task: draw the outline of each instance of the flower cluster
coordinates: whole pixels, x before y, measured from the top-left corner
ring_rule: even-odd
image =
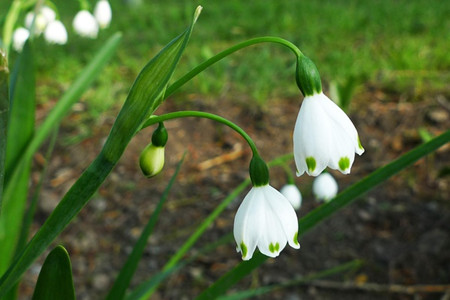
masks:
[[[320,175],[326,167],[338,170],[344,174],[349,174],[356,154],[361,155],[364,151],[359,139],[357,131],[350,119],[336,104],[323,94],[320,77],[316,67],[312,61],[306,57],[301,55],[298,60],[297,67],[297,83],[304,97],[294,128],[293,141],[295,162],[297,169],[297,177],[305,173],[312,176],[319,176],[313,186],[313,191],[317,199],[328,201],[336,195],[338,188],[336,181],[328,172]],[[269,185],[268,169],[259,157],[254,155],[250,167],[250,176],[252,180],[253,187],[244,199],[236,214],[234,224],[234,235],[237,246],[237,251],[241,252],[243,260],[250,260],[257,246],[262,254],[272,257],[277,257],[287,244],[296,249],[300,247],[297,240],[298,234],[298,221],[294,208],[298,209],[301,204],[301,195],[296,186],[292,184],[287,185],[279,192]]]
[[[42,34],[45,40],[50,44],[58,44],[62,45],[67,43],[68,39],[68,35],[65,25],[57,18],[57,14],[51,7],[43,5],[36,14],[32,11],[28,12],[25,17],[25,27],[19,27],[13,32],[12,43],[13,48],[20,53],[25,43],[31,35],[38,36]],[[107,0],[99,0],[95,6],[93,15],[86,9],[80,10],[75,16],[72,24],[75,32],[82,37],[93,38],[97,38],[99,29],[107,28],[110,24],[112,17],[112,12],[110,4]]]
[[[73,28],[77,34],[83,37],[95,39],[98,35],[99,29],[103,29],[108,27],[111,21],[112,17],[112,12],[110,4],[107,0],[101,0],[96,3],[93,14],[86,9],[79,11],[76,15],[73,21]]]
[[[25,27],[18,27],[13,34],[13,48],[20,53],[26,41],[32,33],[37,36],[43,34],[46,41],[51,44],[66,44],[68,39],[67,30],[61,21],[57,19],[56,12],[51,8],[47,6],[42,6],[38,12],[28,12],[25,17]]]

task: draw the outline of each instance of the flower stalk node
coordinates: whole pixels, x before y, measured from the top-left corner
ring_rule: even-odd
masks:
[[[296,81],[299,88],[304,96],[313,96],[314,94],[318,94],[322,92],[322,86],[319,72],[316,66],[311,59],[303,55],[300,55],[297,60],[296,77]]]
[[[269,171],[267,165],[258,154],[254,155],[250,163],[249,171],[251,180],[253,185],[255,187],[268,185],[269,181]]]

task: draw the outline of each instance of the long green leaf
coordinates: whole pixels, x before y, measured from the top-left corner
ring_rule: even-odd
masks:
[[[0,48],[0,215],[2,211],[3,193],[3,189],[5,169],[6,149],[7,132],[9,116],[9,70],[7,58],[5,53]]]
[[[34,127],[34,108],[35,102],[33,66],[30,51],[27,42],[18,60],[17,67],[12,74],[11,89],[12,109],[9,136],[7,156],[7,164],[4,195],[3,212],[0,216],[0,243],[6,245],[0,248],[0,274],[4,273],[13,258],[22,224],[27,194],[30,168],[32,157],[54,128],[58,126],[64,115],[68,113],[71,107],[99,74],[101,69],[112,56],[118,45],[122,35],[116,34],[107,42],[68,90],[64,94],[32,137],[27,134],[30,130],[25,125]],[[21,138],[22,122],[24,123],[23,132],[27,139]],[[14,103],[18,104],[15,111]],[[16,137],[20,144],[14,141]]]
[[[200,11],[197,10],[194,20],[186,31],[171,42],[154,58],[147,64],[138,76],[130,91],[126,100],[100,153],[97,157],[67,193],[21,254],[4,275],[0,279],[0,298],[8,291],[31,264],[72,220],[86,204],[116,164],[129,142],[143,123],[153,112],[162,101],[161,96],[187,44],[195,21]]]
[[[107,300],[120,299],[124,299],[126,291],[137,268],[139,262],[145,249],[148,240],[158,219],[164,203],[168,196],[174,182],[179,172],[185,156],[184,154],[179,163],[160,199],[156,208],[141,234],[125,264],[122,268],[111,289],[106,298]]]
[[[47,257],[43,265],[38,278],[32,300],[49,300],[53,299],[75,300],[75,293],[72,275],[72,271],[70,259],[66,249],[62,246],[58,246],[52,250]]]
[[[14,185],[14,193],[8,193],[8,180],[12,164],[16,162],[19,154],[23,152],[32,137],[34,132],[35,114],[35,76],[34,57],[31,40],[25,43],[22,53],[19,56],[11,74],[10,91],[10,108],[6,149],[5,174],[5,181],[6,185],[2,213],[0,217],[0,248],[0,274],[6,270],[14,255],[20,231],[27,199],[31,161],[25,163]]]
[[[299,226],[300,230],[299,234],[302,235],[319,223],[332,215],[365,193],[426,155],[434,151],[446,143],[450,142],[450,130],[426,143],[420,145],[385,166],[378,169],[361,180],[343,191],[331,201],[313,210],[304,217],[300,219]],[[207,289],[199,295],[196,299],[214,299],[222,295],[232,286],[268,259],[258,251],[251,260],[239,263],[236,267],[223,276]]]

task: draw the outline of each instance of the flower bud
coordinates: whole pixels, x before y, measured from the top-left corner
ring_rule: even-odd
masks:
[[[156,146],[163,147],[166,145],[168,138],[168,134],[166,129],[164,126],[163,122],[160,122],[158,127],[154,132],[152,136],[152,144]]]
[[[314,94],[318,94],[322,92],[322,88],[320,76],[317,68],[310,58],[302,56],[297,59],[296,80],[297,84],[299,88],[304,96],[313,96]]]
[[[335,197],[338,191],[338,185],[336,181],[331,174],[327,173],[322,173],[314,180],[312,190],[313,188],[313,193],[317,200],[321,200],[328,201]]]
[[[154,144],[149,144],[142,152],[139,159],[140,167],[144,175],[148,178],[150,178],[160,173],[164,165],[164,153],[165,147],[161,147],[153,145]]]

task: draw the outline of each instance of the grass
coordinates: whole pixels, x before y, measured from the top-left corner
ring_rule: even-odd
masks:
[[[63,21],[69,29],[69,44],[64,46],[46,45],[41,37],[38,41],[39,72],[38,87],[39,102],[58,97],[99,47],[114,31],[123,31],[124,39],[117,57],[91,91],[84,95],[94,118],[111,107],[121,103],[139,70],[162,46],[176,35],[185,24],[197,5],[202,4],[204,9],[185,55],[175,76],[180,76],[205,59],[237,42],[257,36],[274,35],[288,39],[300,47],[303,52],[315,61],[325,82],[344,81],[348,78],[355,78],[360,82],[372,81],[381,88],[396,92],[412,88],[414,97],[420,98],[430,90],[449,93],[446,83],[450,78],[450,58],[446,36],[450,30],[450,7],[445,1],[437,0],[372,0],[368,1],[348,0],[323,0],[303,1],[285,0],[273,1],[269,0],[249,1],[234,0],[218,1],[169,0],[161,1],[142,1],[141,6],[131,7],[125,3],[134,1],[111,0],[113,11],[113,22],[110,28],[101,32],[97,40],[88,40],[77,37],[71,30],[71,21],[77,9],[78,1],[55,0]],[[271,97],[297,97],[299,93],[293,77],[294,66],[293,56],[286,50],[274,45],[260,45],[236,54],[213,67],[184,87],[177,98],[183,99],[186,94],[193,93],[212,98],[249,98],[264,106]],[[5,13],[10,1],[1,1],[0,11]]]

